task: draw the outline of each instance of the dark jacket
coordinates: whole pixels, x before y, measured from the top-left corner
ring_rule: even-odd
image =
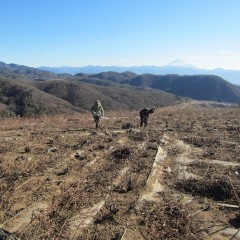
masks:
[[[147,118],[150,116],[148,115],[152,113],[156,110],[154,108],[150,109],[151,110],[144,108],[146,109],[143,109],[139,112],[141,120],[143,118]]]

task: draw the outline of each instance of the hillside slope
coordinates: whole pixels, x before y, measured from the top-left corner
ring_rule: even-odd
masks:
[[[101,100],[106,110],[122,109],[129,110],[136,109],[153,106],[156,107],[171,105],[182,99],[178,97],[161,91],[151,90],[144,90],[125,87],[105,87],[89,84],[70,81],[46,81],[44,82],[38,82],[34,84],[38,89],[65,100],[69,102],[75,106],[80,107],[84,109],[89,109],[93,102],[97,99]]]
[[[214,101],[225,102],[240,103],[240,88],[230,83],[219,77],[212,75],[196,75],[192,76],[166,75],[162,75],[144,74],[131,77],[123,79],[122,74],[116,73],[114,77],[114,72],[107,72],[109,73],[104,73],[92,75],[87,76],[90,78],[95,78],[105,79],[120,84],[125,84],[141,88],[151,88],[160,90],[180,96],[189,97],[198,100],[209,100]]]
[[[77,111],[82,113],[83,109],[74,106],[68,102],[58,98],[54,96],[39,90],[34,87],[29,85],[29,83],[19,80],[15,80],[7,78],[0,78],[0,102],[1,106],[0,111],[0,115],[5,116],[15,116],[13,115],[28,116],[44,114],[64,113]]]
[[[162,75],[144,74],[140,75],[130,72],[126,72],[120,73],[112,71],[95,74],[86,74],[80,73],[73,76],[69,74],[61,74],[57,75],[53,73],[25,66],[14,64],[7,64],[0,62],[0,76],[1,80],[0,97],[0,115],[17,115],[24,116],[54,113],[70,111],[77,111],[88,110],[95,100],[98,99],[102,102],[106,110],[130,110],[139,109],[147,107],[158,107],[175,104],[185,98],[192,98],[198,100],[208,100],[221,102],[240,103],[240,88],[231,84],[217,76],[205,75],[188,76],[170,75]]]
[[[172,105],[182,100],[182,98],[157,90],[143,90],[126,87],[105,87],[73,81],[59,80],[37,81],[33,81],[18,79],[13,79],[4,77],[0,77],[0,116],[8,116],[8,117],[17,115],[22,116],[32,116],[44,114],[50,114],[88,111],[93,103],[98,99],[103,103],[105,110],[129,110],[138,109],[146,107],[156,107]]]
[[[114,71],[103,72],[96,74],[88,74],[80,73],[73,76],[69,74],[61,74],[57,75],[51,72],[25,66],[14,64],[6,64],[0,61],[0,76],[3,76],[14,79],[19,79],[31,81],[39,81],[58,80],[62,79],[81,82],[84,82],[97,85],[108,86],[118,86],[122,84],[129,86],[158,89],[181,96],[188,97],[198,100],[207,100],[225,102],[240,103],[240,88],[215,75],[174,75],[176,74],[162,75],[146,74],[138,75],[135,73],[127,71],[119,73],[113,70]]]
[[[57,78],[57,75],[53,73],[48,71],[42,70],[35,68],[22,65],[14,64],[15,63],[7,64],[3,62],[0,62],[0,76],[15,79],[19,79],[19,78],[27,80],[35,80],[33,79],[42,80],[46,80],[50,78]]]
[[[126,110],[137,109],[145,107],[156,107],[174,104],[181,99],[165,92],[152,90],[150,91],[140,90],[130,86],[128,87],[121,86],[120,82],[125,81],[138,75],[131,73],[125,73],[117,75],[117,78],[113,78],[118,74],[114,72],[100,74],[95,76],[83,74],[78,74],[74,76],[67,74],[56,74],[38,69],[16,64],[6,64],[0,61],[0,116],[12,116],[17,115],[24,116],[59,113],[69,111],[78,111],[89,110],[91,106],[96,99],[101,100],[106,110],[112,110],[121,109]],[[111,80],[105,78],[113,76]]]

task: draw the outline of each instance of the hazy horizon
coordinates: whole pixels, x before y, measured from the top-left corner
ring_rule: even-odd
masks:
[[[154,67],[158,68],[170,66],[182,67],[179,65],[172,65],[170,64],[176,61],[176,60],[169,63],[167,63],[163,65],[128,65],[130,66],[125,65],[119,66],[121,65],[95,65],[91,64],[79,66],[63,65],[62,67],[61,65],[55,66],[46,65],[36,66],[32,66],[19,63],[13,62],[5,62],[0,60],[0,62],[3,62],[7,64],[13,64],[22,65],[28,67],[39,68],[43,67],[56,68],[76,68],[93,67],[120,67],[124,68],[139,67]],[[193,68],[201,70],[213,70],[220,69],[227,70],[240,71],[239,69],[230,69],[217,67],[215,68],[201,68],[190,63],[184,63],[187,65],[192,65],[192,69]]]

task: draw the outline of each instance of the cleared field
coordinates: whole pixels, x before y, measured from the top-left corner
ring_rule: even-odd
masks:
[[[0,228],[21,239],[167,239],[238,239],[238,228],[240,224],[239,214],[240,174],[240,108],[234,107],[208,108],[206,102],[203,106],[195,103],[158,109],[154,115],[150,116],[149,127],[140,129],[136,112],[109,113],[102,121],[101,128],[96,132],[90,115],[65,115],[32,119],[18,119],[0,120]]]

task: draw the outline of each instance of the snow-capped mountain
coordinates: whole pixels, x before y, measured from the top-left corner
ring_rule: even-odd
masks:
[[[193,65],[188,63],[186,63],[182,60],[180,59],[176,59],[178,60],[173,60],[175,61],[171,62],[164,66],[162,67],[178,67],[193,68],[195,69],[198,68]]]

